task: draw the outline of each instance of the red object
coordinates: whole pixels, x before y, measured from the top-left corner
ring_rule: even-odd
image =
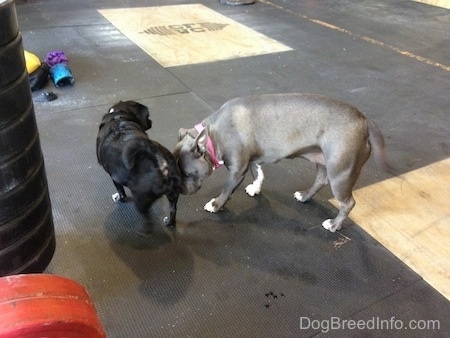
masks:
[[[36,338],[40,337],[53,338],[65,337],[70,338],[89,338],[106,337],[98,317],[93,303],[86,291],[81,285],[69,279],[60,276],[41,274],[24,274],[20,275],[0,277],[0,338]]]

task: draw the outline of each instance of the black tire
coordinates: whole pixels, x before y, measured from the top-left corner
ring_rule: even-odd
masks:
[[[7,125],[0,128],[0,142],[1,146],[0,153],[0,165],[20,154],[33,144],[38,137],[37,127],[34,112],[31,105],[31,109],[27,109],[20,118]]]
[[[2,1],[0,5],[0,21],[2,27],[0,33],[0,276],[23,273],[43,272],[50,262],[53,256],[56,244],[51,206],[43,157],[41,149],[29,82],[24,59],[21,35],[18,31],[14,1]]]
[[[21,238],[17,238],[17,241],[1,250],[1,257],[2,263],[0,267],[0,275],[7,275],[23,273],[42,272],[47,266],[50,261],[49,254],[53,255],[55,247],[55,243],[51,211],[44,214],[45,217],[35,221],[34,226],[31,231]],[[44,199],[48,202],[47,194]]]
[[[19,34],[15,39],[8,44],[0,47],[0,88],[4,87],[17,79],[23,72],[26,66],[24,52],[23,52],[21,35]],[[2,24],[3,27],[3,21]]]
[[[0,47],[6,44],[12,40],[18,35],[19,31],[17,16],[14,4],[14,0],[6,0],[0,9],[0,21],[2,25],[2,29],[0,31]]]
[[[28,73],[24,71],[19,78],[10,84],[10,85],[3,88],[0,87],[0,128],[5,125],[19,118],[22,113],[26,110],[32,110],[33,108],[32,98],[30,89]]]

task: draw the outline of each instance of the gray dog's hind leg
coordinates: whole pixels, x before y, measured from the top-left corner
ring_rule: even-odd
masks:
[[[346,154],[342,154],[342,158],[335,153],[333,163],[328,163],[327,169],[329,182],[333,195],[339,202],[339,213],[335,219],[327,219],[322,224],[323,227],[331,232],[334,232],[342,228],[342,224],[349,214],[355,205],[355,201],[352,194],[353,188],[359,176],[361,169],[370,156],[370,147],[368,144],[355,142],[355,144],[361,144],[361,148],[355,150],[351,158]]]
[[[254,179],[253,183],[248,185],[245,189],[245,190],[249,196],[254,196],[260,194],[261,190],[261,188],[264,178],[264,174],[262,170],[261,165],[254,163],[256,162],[251,162],[250,165],[250,170]]]
[[[305,202],[309,200],[323,187],[328,184],[328,180],[326,167],[325,166],[320,164],[316,164],[316,178],[314,183],[310,188],[305,191],[297,191],[293,194],[296,200],[301,202]]]
[[[354,182],[350,179],[346,179],[340,178],[343,183],[339,183],[337,179],[332,180],[330,183],[333,194],[340,203],[339,214],[335,219],[327,219],[322,224],[323,227],[331,232],[334,232],[342,228],[342,224],[355,204],[355,202],[352,196],[351,191]],[[317,172],[314,184],[310,188],[303,192],[299,191],[295,192],[294,195],[295,199],[301,202],[305,202],[309,200],[323,187],[329,183],[326,167],[320,164],[316,164]],[[350,191],[348,188],[351,184]]]
[[[339,209],[339,213],[335,219],[329,219],[325,220],[322,224],[323,227],[333,233],[338,230],[342,229],[342,224],[347,217],[350,212],[353,208],[355,204],[355,201],[352,195],[349,195],[351,196],[344,200],[339,200],[340,205]]]
[[[352,194],[353,187],[359,174],[359,170],[356,167],[341,171],[337,174],[331,172],[329,175],[330,186],[333,194],[339,202],[339,213],[335,219],[327,219],[322,224],[323,227],[331,232],[334,232],[342,228],[342,224],[355,205],[355,201]]]

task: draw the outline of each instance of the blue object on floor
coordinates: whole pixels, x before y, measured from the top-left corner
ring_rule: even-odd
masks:
[[[50,68],[50,75],[56,87],[61,87],[69,85],[71,85],[74,83],[74,79],[72,75],[71,71],[68,65],[64,63],[59,63]]]

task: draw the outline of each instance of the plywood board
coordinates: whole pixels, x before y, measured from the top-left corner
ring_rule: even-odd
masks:
[[[450,0],[412,0],[414,1],[427,4],[430,5],[436,6],[448,9],[450,9]]]
[[[379,183],[354,191],[356,205],[350,214],[351,219],[420,275],[431,285],[450,300],[450,158],[431,165]],[[337,202],[334,198],[331,203],[337,207]]]
[[[180,5],[137,8],[104,9],[98,11],[120,31],[139,46],[162,65],[168,67],[208,62],[273,53],[291,50],[292,49],[224,16],[200,4]]]

